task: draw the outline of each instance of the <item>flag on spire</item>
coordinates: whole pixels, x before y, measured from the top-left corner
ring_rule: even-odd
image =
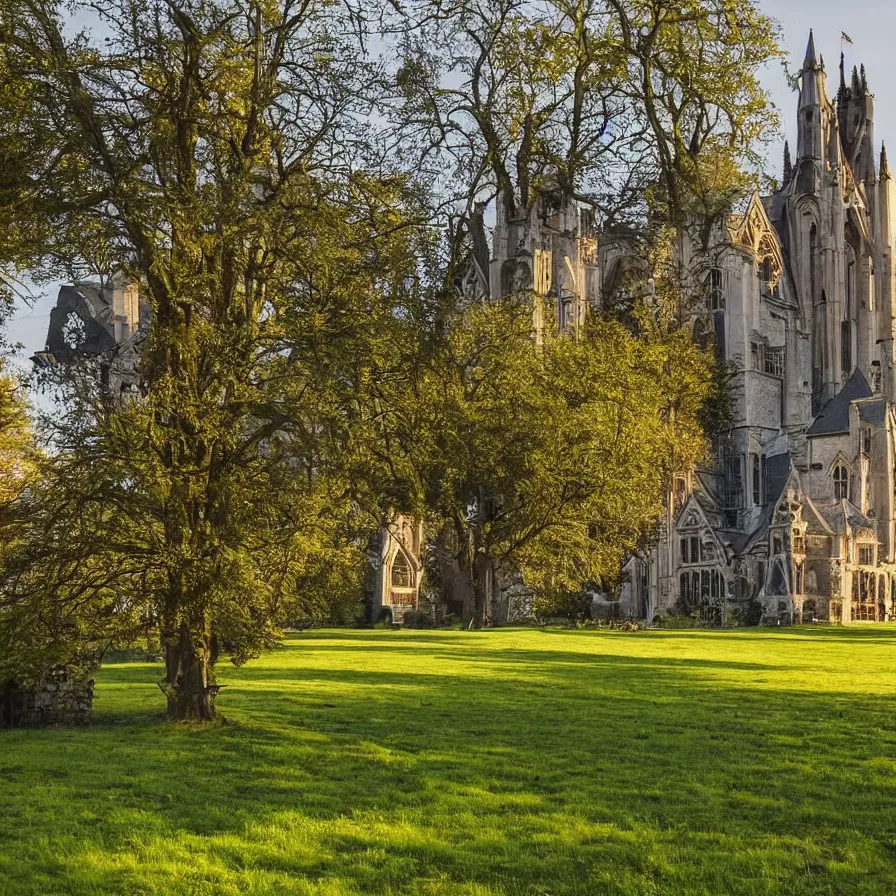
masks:
[[[852,45],[853,44],[853,40],[843,31],[841,31],[841,40]]]

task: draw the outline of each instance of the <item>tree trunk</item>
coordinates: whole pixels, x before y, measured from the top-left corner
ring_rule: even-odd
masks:
[[[199,636],[194,635],[186,624],[182,623],[178,629],[163,636],[166,668],[166,677],[159,685],[167,699],[167,714],[169,719],[179,721],[211,721],[216,717],[215,696],[219,687],[210,683],[212,665],[211,658],[211,637],[205,632]]]
[[[477,553],[473,564],[472,585],[473,596],[471,620],[470,627],[479,629],[489,624],[492,593],[492,583],[493,577],[491,559],[484,553]]]

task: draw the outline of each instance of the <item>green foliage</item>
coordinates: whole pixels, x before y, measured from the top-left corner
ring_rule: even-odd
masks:
[[[509,0],[413,0],[398,7],[407,32],[396,76],[404,115],[417,141],[428,149],[423,161],[434,177],[473,202],[499,192],[507,210],[528,210],[545,185],[593,201],[607,227],[642,232],[650,217],[663,223],[683,223],[691,214],[714,217],[762,166],[762,144],[775,133],[776,113],[758,79],[762,66],[779,55],[776,25],[750,0],[688,0],[673,5],[636,0],[549,0],[540,4]]]
[[[532,598],[531,607],[532,616],[539,622],[551,620],[566,619],[571,621],[580,622],[590,618],[592,600],[590,594],[585,592],[582,588],[574,589],[559,587],[552,587],[544,585],[535,591]]]
[[[10,601],[40,617],[61,615],[51,637],[127,640],[138,626],[158,626],[167,664],[162,686],[172,717],[207,719],[214,715],[214,662],[222,649],[238,664],[276,643],[283,621],[348,618],[362,568],[361,545],[397,511],[428,515],[452,527],[460,561],[476,586],[475,622],[487,621],[494,576],[517,569],[536,587],[567,588],[609,574],[646,536],[672,472],[692,464],[703,443],[696,416],[709,374],[706,361],[671,325],[673,305],[680,307],[672,225],[715,214],[742,180],[769,110],[755,72],[775,51],[773,26],[748,0],[690,0],[674,9],[640,2],[415,2],[398,4],[312,2],[279,6],[258,0],[108,0],[64,6],[56,0],[10,0],[4,10],[0,68],[0,206],[6,223],[0,260],[48,277],[119,274],[139,287],[153,319],[128,400],[88,374],[76,370],[40,485],[28,499],[29,522],[5,577]],[[469,250],[471,210],[500,193],[506,212],[527,211],[542,190],[590,201],[604,227],[624,226],[656,275],[655,301],[627,310],[623,323],[597,317],[577,340],[551,339],[536,349],[528,310],[503,303],[464,306],[452,288]],[[67,15],[81,11],[96,16],[106,41],[62,27]],[[386,57],[374,62],[367,49],[376,22]],[[468,207],[461,225],[444,211],[455,195]]]
[[[408,491],[438,520],[452,528],[460,566],[471,574],[476,594],[475,622],[498,621],[486,592],[490,569],[520,569],[528,587],[577,590],[583,582],[615,577],[625,554],[638,547],[657,516],[672,473],[695,462],[705,447],[696,415],[705,394],[709,372],[707,359],[682,332],[669,332],[655,323],[638,334],[611,320],[595,317],[577,339],[554,338],[537,347],[531,336],[531,310],[514,303],[497,301],[465,309],[448,322],[446,346],[421,367],[413,392],[384,393],[378,423],[407,454]]]

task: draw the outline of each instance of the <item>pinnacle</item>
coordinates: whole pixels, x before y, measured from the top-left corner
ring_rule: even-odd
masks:
[[[880,171],[880,180],[891,179],[885,146],[882,142],[880,157],[880,163],[879,167]]]

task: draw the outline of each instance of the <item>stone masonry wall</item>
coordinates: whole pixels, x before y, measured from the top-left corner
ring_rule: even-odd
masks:
[[[71,680],[63,669],[49,675],[43,684],[37,688],[21,689],[11,682],[0,688],[0,727],[25,727],[58,724],[83,724],[89,721],[92,708],[94,685],[94,680]]]

